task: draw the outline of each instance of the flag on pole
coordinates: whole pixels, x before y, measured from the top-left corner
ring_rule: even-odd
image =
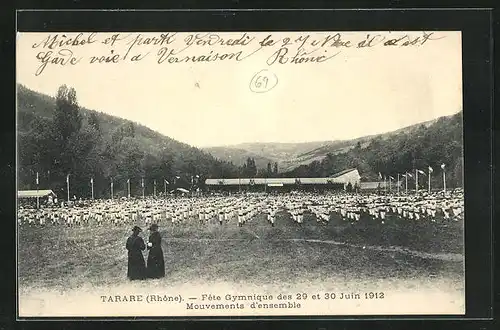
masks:
[[[144,182],[144,178],[141,178],[142,195],[142,197],[143,199],[145,195]]]
[[[176,176],[177,179],[180,179],[180,176]]]
[[[446,177],[445,166],[444,162],[441,166],[441,167],[443,170],[443,191],[446,192]]]
[[[410,173],[406,173],[406,174],[408,177],[413,178],[412,174]]]
[[[394,180],[394,177],[390,176],[388,177],[393,180]]]
[[[127,183],[130,183],[130,179],[127,179]]]
[[[36,183],[38,186],[39,182],[39,174],[40,173],[36,172]]]
[[[421,170],[417,170],[418,172],[419,173],[425,175],[427,174],[425,172]]]
[[[90,181],[91,184],[93,184],[93,178],[91,178]]]
[[[382,179],[382,175],[379,171],[378,176],[379,174],[379,179]]]
[[[430,166],[428,166],[429,175],[428,176],[428,192],[430,195],[431,191],[431,174],[433,171],[432,167]]]
[[[169,181],[168,182],[165,178],[164,181],[166,184],[170,184]]]
[[[67,174],[66,180],[67,186],[67,200],[69,204],[70,199],[70,195],[69,182],[69,178],[70,174]]]

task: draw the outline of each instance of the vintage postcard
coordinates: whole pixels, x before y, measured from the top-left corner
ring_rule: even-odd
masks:
[[[191,317],[381,315],[461,315],[465,314],[463,145],[461,33],[452,31],[262,32],[98,32],[17,33],[17,264],[19,317]]]

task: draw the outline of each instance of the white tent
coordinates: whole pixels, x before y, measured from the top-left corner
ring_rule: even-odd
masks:
[[[20,190],[17,195],[19,199],[24,198],[37,198],[37,197],[41,198],[51,196],[56,198],[56,194],[51,190]]]

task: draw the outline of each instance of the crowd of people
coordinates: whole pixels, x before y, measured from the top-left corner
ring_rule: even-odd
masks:
[[[297,191],[283,194],[247,193],[229,195],[219,194],[192,197],[142,198],[106,200],[81,201],[71,205],[34,208],[20,206],[18,212],[18,219],[21,230],[28,227],[63,226],[68,228],[90,226],[130,226],[132,233],[124,245],[128,252],[128,264],[127,277],[131,280],[140,280],[148,278],[160,278],[165,276],[165,265],[159,228],[167,225],[178,226],[185,224],[193,224],[201,226],[235,226],[242,227],[253,221],[267,221],[270,227],[280,226],[287,221],[301,227],[305,217],[308,224],[327,225],[333,221],[354,224],[360,220],[382,225],[390,219],[400,221],[462,221],[464,214],[464,195],[462,189],[445,193],[441,192],[414,194],[365,194],[344,192],[314,193]],[[151,231],[147,242],[140,235],[143,226]],[[148,253],[146,261],[143,254],[146,249]],[[279,213],[279,221],[275,222]]]
[[[175,224],[195,222],[202,224],[217,224],[221,225],[234,224],[241,227],[259,215],[263,215],[271,227],[276,225],[276,214],[281,213],[288,214],[290,219],[299,225],[303,223],[305,214],[311,214],[319,224],[328,224],[334,216],[344,221],[354,222],[366,219],[383,223],[389,216],[412,221],[458,221],[464,218],[464,197],[463,190],[459,189],[445,193],[441,192],[414,194],[366,194],[339,192],[319,193],[294,192],[281,194],[250,193],[227,195],[214,195],[191,197],[143,198],[84,201],[69,207],[47,207],[35,208],[19,207],[18,222],[20,227],[31,226],[61,225],[69,227],[114,225],[113,226],[142,224],[147,226],[168,222]]]

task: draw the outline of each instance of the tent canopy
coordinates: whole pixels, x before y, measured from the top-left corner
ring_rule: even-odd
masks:
[[[50,196],[56,197],[56,194],[51,190],[20,190],[22,191],[18,191],[18,198],[41,198],[45,197]]]

